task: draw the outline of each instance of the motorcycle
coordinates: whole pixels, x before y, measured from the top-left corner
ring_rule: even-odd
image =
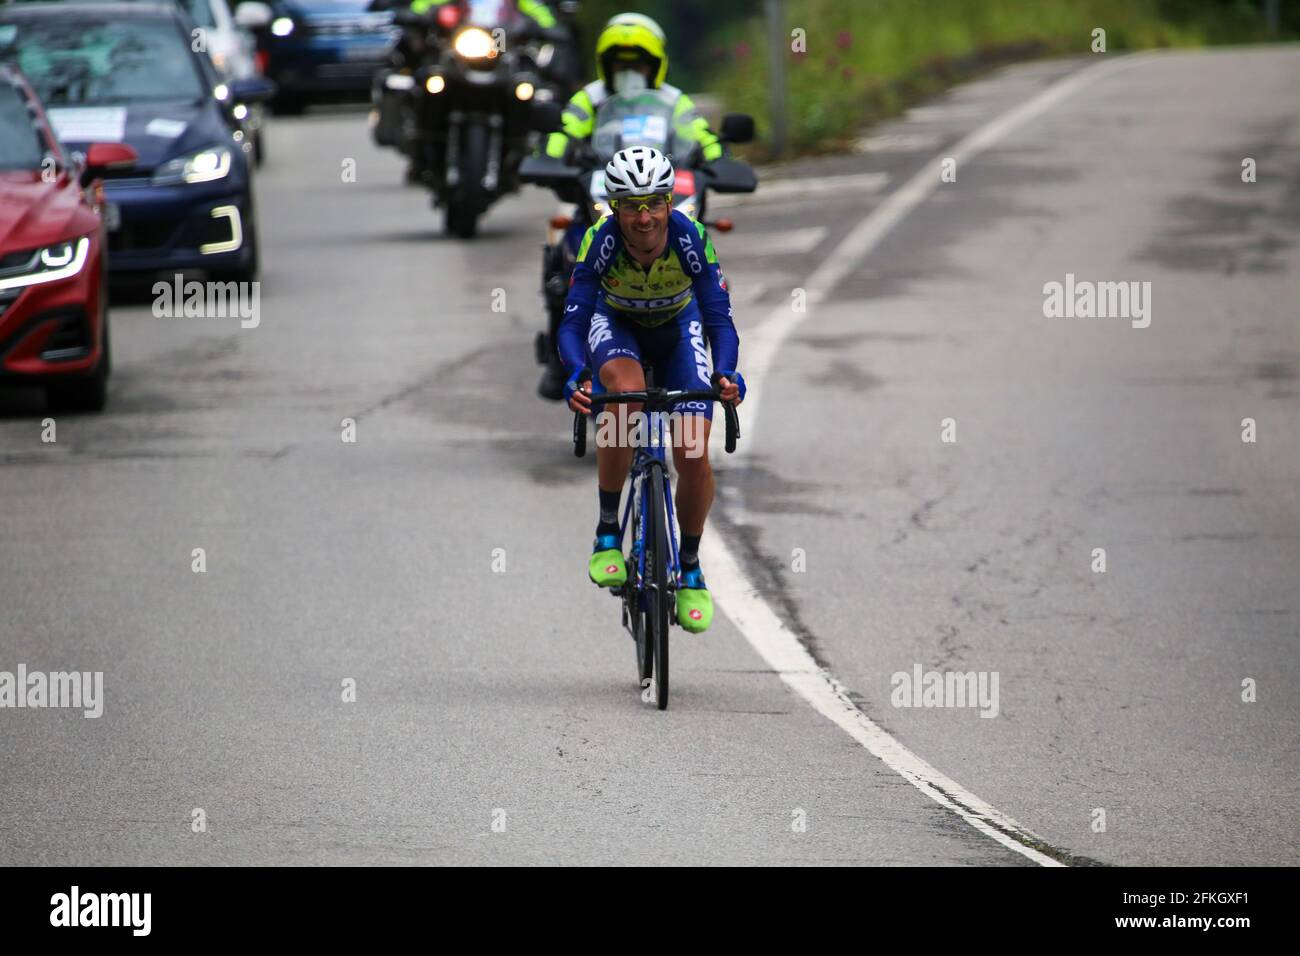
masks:
[[[402,55],[407,64],[377,76],[372,94],[375,104],[371,133],[380,145],[395,145],[411,159],[409,178],[429,187],[436,206],[444,208],[446,231],[460,238],[473,238],[481,215],[500,197],[518,189],[517,167],[533,146],[535,134],[531,111],[537,103],[554,102],[558,92],[548,84],[546,70],[562,34],[542,28],[501,0],[463,0],[443,5],[425,16],[397,10],[394,18],[405,32]]]
[[[525,159],[518,174],[521,181],[551,189],[562,202],[575,204],[572,216],[559,215],[551,218],[543,251],[543,293],[549,328],[535,337],[536,360],[549,368],[538,389],[544,398],[558,400],[562,394],[563,375],[556,347],[567,291],[580,243],[588,228],[610,213],[604,184],[604,166],[617,151],[634,146],[651,146],[668,155],[676,167],[672,206],[718,232],[728,232],[734,227],[730,219],[707,220],[708,193],[753,193],[758,179],[749,164],[727,155],[710,162],[704,160],[700,146],[679,136],[673,125],[674,97],[652,89],[608,97],[597,110],[590,143],[574,142],[566,159],[537,155]],[[746,143],[754,138],[753,118],[744,114],[725,115],[719,137],[725,143]],[[535,118],[542,133],[561,129],[561,112],[553,103],[537,109]]]

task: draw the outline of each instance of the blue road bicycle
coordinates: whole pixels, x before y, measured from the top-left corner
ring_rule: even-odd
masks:
[[[667,709],[669,693],[669,628],[676,621],[675,594],[680,584],[680,567],[671,484],[667,464],[668,411],[674,403],[685,401],[721,401],[718,388],[707,390],[672,390],[653,387],[653,368],[645,366],[646,389],[642,391],[591,394],[593,410],[601,405],[642,404],[648,427],[633,430],[633,435],[642,439],[636,446],[630,472],[630,484],[620,528],[620,540],[625,540],[631,524],[631,550],[627,557],[628,578],[624,585],[609,590],[622,602],[622,622],[635,641],[640,685],[645,700],[653,698],[659,710]],[[727,453],[733,453],[740,433],[736,407],[722,402],[726,421],[725,446]],[[573,438],[575,456],[585,456],[588,416],[575,411]]]

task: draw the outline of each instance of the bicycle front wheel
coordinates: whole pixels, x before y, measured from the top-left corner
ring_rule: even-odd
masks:
[[[668,568],[671,556],[669,551],[663,475],[653,468],[646,479],[645,484],[648,505],[645,530],[647,578],[646,582],[647,610],[645,622],[646,636],[653,650],[653,670],[658,710],[667,709],[669,692],[669,630],[671,597],[668,590]]]

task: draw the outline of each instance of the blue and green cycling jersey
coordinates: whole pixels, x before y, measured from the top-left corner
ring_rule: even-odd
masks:
[[[656,328],[677,317],[693,300],[697,303],[716,369],[736,369],[738,342],[727,286],[711,242],[702,224],[674,209],[668,219],[668,239],[664,252],[647,270],[626,251],[621,230],[614,217],[605,217],[588,229],[579,248],[558,336],[559,355],[571,374],[587,365],[587,337],[592,317],[598,311],[646,328]]]

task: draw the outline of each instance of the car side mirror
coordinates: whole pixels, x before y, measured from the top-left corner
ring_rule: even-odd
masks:
[[[755,134],[754,120],[751,115],[739,113],[732,113],[724,116],[721,131],[721,139],[727,142],[738,144],[752,142]]]
[[[253,103],[266,101],[273,98],[277,89],[275,83],[262,76],[251,76],[231,81],[227,84],[229,92],[228,103]]]
[[[258,0],[247,0],[238,6],[234,12],[234,19],[237,26],[249,31],[255,31],[267,28],[272,22],[274,18],[273,10],[269,5]]]
[[[91,144],[88,148],[80,172],[80,181],[85,185],[100,177],[107,170],[131,168],[139,161],[139,154],[131,147],[122,143],[110,143],[100,142]]]

